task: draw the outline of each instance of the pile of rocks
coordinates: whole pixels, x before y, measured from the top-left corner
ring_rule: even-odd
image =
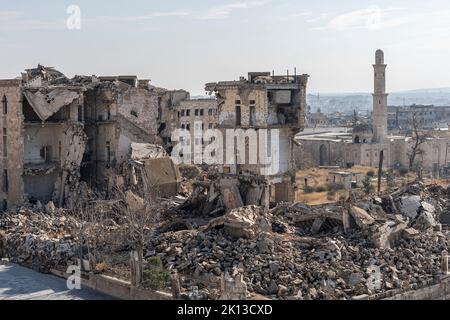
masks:
[[[0,229],[4,229],[4,245],[5,255],[10,258],[12,262],[21,264],[42,272],[47,272],[52,268],[59,266],[67,266],[69,261],[74,259],[77,251],[77,245],[74,239],[76,232],[79,228],[79,224],[75,219],[65,215],[50,215],[43,213],[38,213],[28,209],[21,209],[16,212],[5,214],[0,216]]]
[[[412,195],[402,191],[397,194],[370,199],[352,205],[311,208],[298,204],[283,204],[267,213],[256,207],[245,207],[236,209],[222,217],[213,220],[204,228],[164,233],[147,241],[147,256],[158,255],[169,269],[199,278],[212,279],[218,278],[225,272],[239,271],[247,285],[249,292],[285,299],[349,299],[356,296],[380,293],[393,289],[410,289],[425,286],[440,278],[440,260],[442,252],[449,249],[450,242],[447,235],[434,228],[434,224],[421,223],[419,216],[430,215],[437,222],[443,199],[422,186],[418,186],[420,206],[414,208],[418,215],[413,219],[406,215],[411,213],[410,209],[397,212],[386,209],[385,197],[392,199],[391,205],[401,207],[398,201]]]

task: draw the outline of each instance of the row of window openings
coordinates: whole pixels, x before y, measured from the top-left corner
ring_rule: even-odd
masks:
[[[181,124],[181,129],[183,129],[190,130],[190,124]],[[195,128],[195,129],[199,130],[201,126],[201,129],[203,130],[205,129],[205,125],[202,123],[200,127],[200,125],[196,125]],[[208,124],[208,129],[213,129],[214,127],[215,126],[211,123]]]
[[[178,117],[189,117],[191,114],[191,110],[189,109],[182,109],[182,110],[178,112]],[[204,116],[204,109],[195,109],[194,111],[194,115],[197,116]],[[217,111],[212,109],[208,109],[208,116],[212,116],[216,114],[217,112]]]
[[[256,113],[255,106],[250,106],[249,109],[250,116],[249,119],[249,124],[250,126],[254,126],[256,122]],[[236,105],[236,110],[235,108],[236,114],[236,126],[241,126],[242,124],[242,116],[241,107],[240,105]]]
[[[249,105],[255,105],[256,103],[256,101],[254,100],[249,100]],[[241,100],[235,100],[235,104],[237,105],[241,105]]]
[[[181,142],[183,146],[184,145],[189,146],[190,144],[190,139],[184,140],[183,137],[180,137],[180,144]],[[204,145],[205,143],[204,139],[202,138],[196,138],[195,141],[195,145],[200,145],[200,144]],[[213,143],[215,141],[215,137],[211,137],[209,143]]]

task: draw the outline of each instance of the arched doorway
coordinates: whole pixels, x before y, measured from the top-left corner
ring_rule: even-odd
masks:
[[[320,166],[324,166],[327,165],[327,159],[328,157],[327,152],[327,148],[323,143],[320,148]]]
[[[359,144],[360,142],[360,137],[359,136],[355,136],[354,143]]]

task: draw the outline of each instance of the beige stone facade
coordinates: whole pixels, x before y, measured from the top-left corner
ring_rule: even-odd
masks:
[[[21,80],[0,80],[0,96],[2,103],[1,119],[2,135],[0,152],[2,160],[0,163],[0,168],[2,176],[1,203],[2,209],[19,204],[23,199],[23,189],[24,187],[22,178],[23,168],[23,138],[22,95]]]
[[[292,185],[294,164],[293,159],[294,135],[304,129],[306,108],[306,90],[308,75],[276,76],[266,72],[250,72],[247,79],[243,77],[238,81],[227,81],[206,84],[206,90],[215,93],[218,101],[218,127],[221,131],[224,138],[224,160],[219,167],[225,179],[230,179],[236,181],[248,179],[260,179],[265,181],[266,187],[261,182],[254,191],[251,186],[247,187],[247,192],[254,193],[254,196],[244,201],[244,204],[259,204],[270,199],[269,194],[276,202],[293,200],[293,190]],[[261,158],[261,148],[267,149],[266,153],[272,156],[270,163],[266,164],[266,159]],[[272,135],[275,139],[278,149],[272,149]],[[230,129],[235,130],[235,135],[228,136]],[[250,152],[250,146],[254,147],[258,152]],[[233,161],[229,161],[230,152],[232,157],[236,157]],[[238,148],[239,143],[243,144],[245,148]],[[274,134],[277,129],[278,137]]]

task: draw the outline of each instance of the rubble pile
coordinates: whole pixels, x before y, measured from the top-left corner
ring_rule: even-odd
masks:
[[[77,221],[69,216],[59,213],[52,215],[34,212],[29,209],[21,209],[16,212],[9,213],[0,217],[0,229],[4,229],[5,255],[10,257],[11,261],[34,269],[43,272],[47,272],[52,268],[59,266],[67,266],[69,261],[75,258],[78,246],[73,236],[80,227]]]
[[[445,206],[446,190],[442,188],[432,190],[420,184],[414,184],[391,194],[350,204],[345,208],[338,206],[312,208],[299,204],[282,204],[265,214],[261,208],[252,206],[235,209],[221,217],[211,220],[208,225],[195,229],[166,232],[147,240],[147,256],[158,255],[169,269],[199,278],[210,279],[218,278],[225,272],[241,272],[250,292],[283,299],[348,299],[357,296],[381,293],[394,289],[406,290],[426,286],[438,280],[440,276],[440,258],[443,251],[449,249],[450,242],[447,235],[433,229],[433,224],[422,223],[421,216],[438,221],[440,210]],[[403,211],[388,210],[389,205],[401,209],[400,202],[412,196],[421,204]],[[412,219],[412,210],[418,214]]]
[[[380,195],[350,200],[346,203],[311,207],[298,203],[281,203],[268,211],[260,206],[243,206],[217,216],[201,215],[201,209],[211,213],[211,208],[199,207],[188,215],[184,211],[195,208],[195,197],[169,202],[164,215],[164,222],[146,230],[144,255],[146,259],[158,256],[168,271],[182,275],[182,288],[187,291],[197,285],[211,298],[218,298],[217,288],[224,285],[223,280],[229,274],[240,279],[250,294],[259,294],[276,299],[349,299],[359,296],[382,294],[387,291],[416,289],[436,282],[441,278],[441,252],[450,250],[450,243],[447,231],[442,231],[439,221],[440,215],[448,207],[449,189],[437,186],[427,187],[419,183],[414,183],[401,189]],[[127,222],[115,219],[106,205],[97,208],[90,213],[99,216],[97,221],[103,228],[85,230],[80,242],[81,230],[86,227],[82,217],[74,212],[56,208],[51,202],[44,206],[38,204],[36,208],[23,208],[0,216],[0,247],[12,261],[45,272],[55,268],[76,263],[81,251],[84,259],[92,262],[92,255],[85,247],[101,249],[128,259],[130,247],[125,238]],[[205,175],[205,186],[202,190],[201,181],[196,181],[197,196],[212,200],[215,205],[220,204],[220,196]],[[142,210],[144,200],[129,191],[124,199],[130,210]],[[103,264],[107,270],[111,265],[98,254],[91,265]],[[111,237],[120,233],[123,237],[115,237],[114,244]]]

